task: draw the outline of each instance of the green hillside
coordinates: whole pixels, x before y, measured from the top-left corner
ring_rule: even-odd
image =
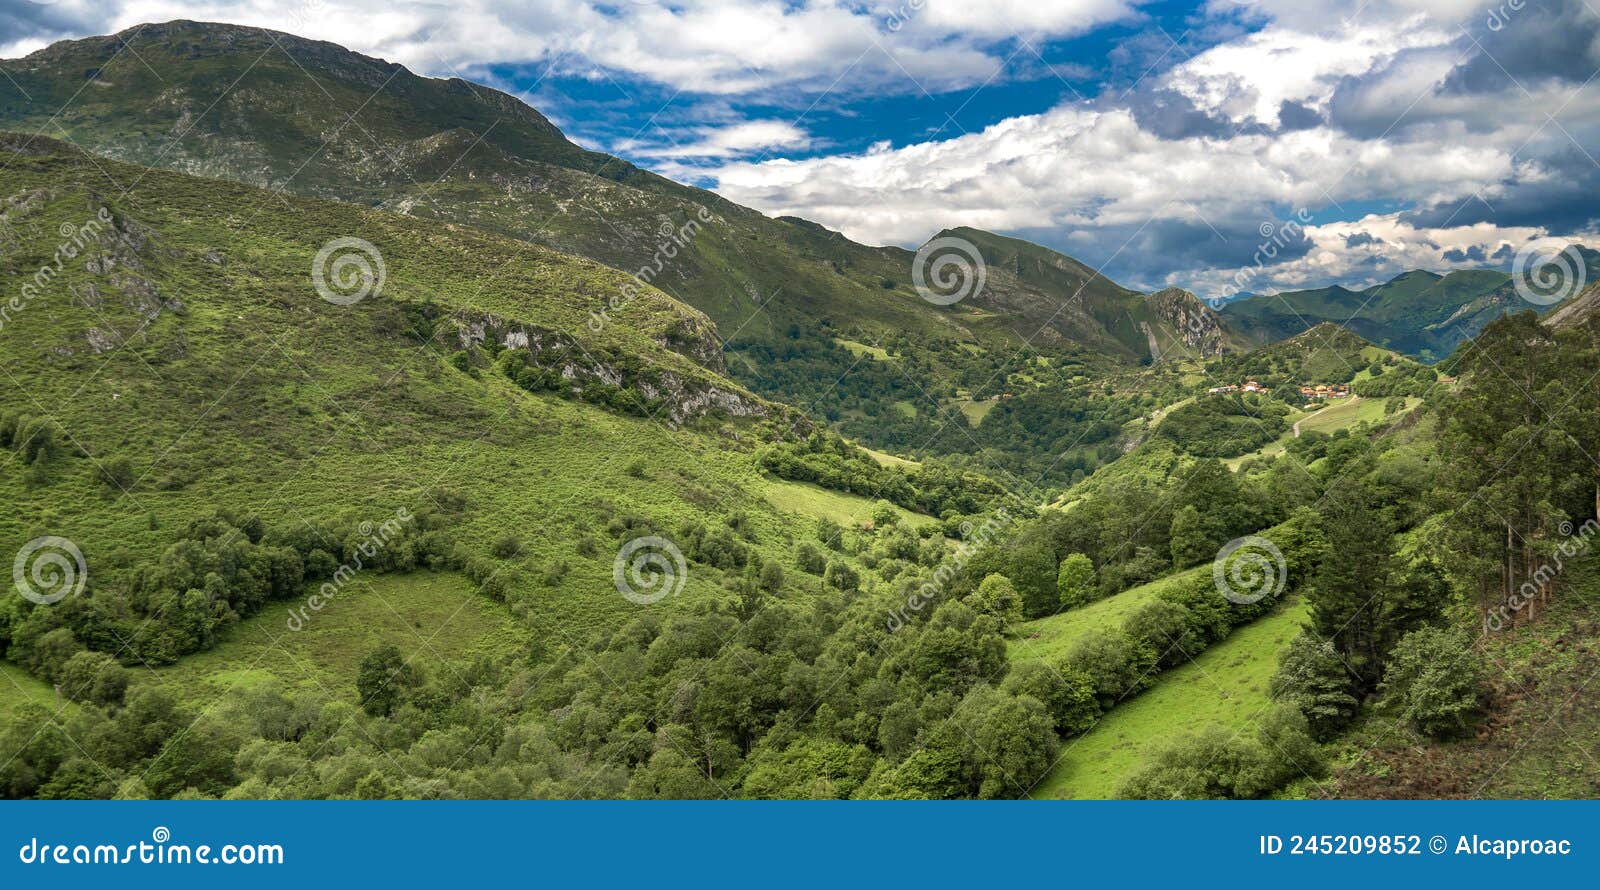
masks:
[[[772,218],[571,143],[544,117],[512,96],[458,79],[436,80],[324,43],[259,29],[181,21],[136,27],[115,36],[60,42],[23,59],[0,62],[0,127],[58,137],[107,157],[470,226],[598,260],[697,307],[718,325],[731,377],[762,395],[794,405],[866,444],[912,455],[984,452],[997,443],[969,441],[959,399],[1001,395],[1020,366],[1041,355],[1103,373],[1149,358],[1212,354],[1243,345],[1201,302],[1177,290],[1144,297],[1106,280],[1079,263],[1033,245],[965,228],[949,233],[976,245],[989,265],[986,287],[952,307],[935,306],[918,295],[911,251],[863,246],[805,219]],[[916,356],[915,365],[860,362],[860,347]],[[144,178],[136,173],[107,185],[119,192]],[[1007,440],[1002,449],[1029,452],[1035,446]],[[1004,461],[1008,471],[1037,454]],[[82,91],[86,71],[97,88]]]

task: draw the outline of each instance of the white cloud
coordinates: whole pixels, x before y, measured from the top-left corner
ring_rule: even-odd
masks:
[[[743,156],[760,151],[806,150],[816,143],[804,130],[789,122],[778,120],[757,120],[737,123],[722,127],[696,127],[680,133],[691,140],[662,142],[634,139],[622,140],[611,147],[617,153],[644,158],[672,160],[693,159],[723,159]]]
[[[1138,0],[884,0],[865,5],[841,0],[677,0],[669,3],[586,0],[461,0],[447,4],[381,0],[61,0],[50,36],[83,36],[177,18],[222,21],[278,29],[338,43],[436,76],[484,70],[485,65],[549,63],[572,72],[648,79],[676,89],[712,94],[740,94],[805,84],[812,89],[886,89],[904,93],[946,90],[985,82],[1001,71],[1006,56],[995,44],[1019,33],[1052,36],[1080,33],[1128,16]]]
[[[1014,118],[961,138],[894,149],[880,147],[860,155],[730,164],[714,171],[721,192],[729,198],[776,213],[801,213],[867,242],[914,244],[948,224],[1010,229],[1138,226],[1154,219],[1186,217],[1196,211],[1221,223],[1242,213],[1258,220],[1269,206],[1322,206],[1334,201],[1393,199],[1430,200],[1467,196],[1512,172],[1510,157],[1490,147],[1443,145],[1432,147],[1425,165],[1387,143],[1358,141],[1326,128],[1276,135],[1242,135],[1227,139],[1164,140],[1140,129],[1130,112],[1066,105],[1041,115]]]

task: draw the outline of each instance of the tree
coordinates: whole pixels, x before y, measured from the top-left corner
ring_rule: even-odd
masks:
[[[1061,562],[1057,577],[1057,588],[1060,606],[1068,609],[1087,604],[1094,596],[1097,583],[1095,567],[1089,557],[1081,553],[1072,553]]]
[[[1109,710],[1121,699],[1146,687],[1151,681],[1151,676],[1158,654],[1147,646],[1136,643],[1123,632],[1105,633],[1089,632],[1073,644],[1066,657],[1066,664],[1072,669],[1088,677],[1093,684],[1098,701],[1104,710]]]
[[[1074,736],[1086,731],[1099,719],[1100,709],[1091,678],[1063,663],[1052,665],[1040,660],[1033,660],[1019,663],[1011,669],[1002,683],[1001,690],[1015,696],[1028,696],[1043,703],[1053,717],[1057,731],[1063,736]]]
[[[843,561],[836,560],[828,563],[824,576],[824,580],[827,585],[840,590],[848,591],[857,589],[860,581],[858,573]]]
[[[1005,575],[993,573],[986,576],[979,585],[975,593],[968,597],[969,602],[978,613],[992,616],[999,620],[1002,628],[1009,627],[1022,622],[1023,616],[1022,600],[1014,585]]]
[[[1436,628],[1423,628],[1405,636],[1396,646],[1382,688],[1386,703],[1398,705],[1403,719],[1425,735],[1443,737],[1462,732],[1480,707],[1483,698],[1484,668],[1482,657],[1462,633]]]
[[[894,505],[885,500],[879,500],[874,503],[871,515],[874,528],[879,530],[893,527],[899,521],[899,514]]]
[[[119,706],[122,702],[129,683],[129,672],[111,656],[101,652],[81,651],[69,658],[61,670],[58,684],[63,694],[75,701],[92,703],[105,707]]]
[[[1170,529],[1172,563],[1175,568],[1185,568],[1214,558],[1224,541],[1219,522],[1204,514],[1194,505],[1187,505],[1174,514]]]
[[[801,542],[796,548],[796,562],[801,570],[812,575],[821,575],[825,572],[827,563],[826,558],[818,548],[810,542]]]
[[[1269,684],[1269,691],[1273,697],[1297,708],[1306,717],[1309,732],[1318,740],[1328,740],[1353,718],[1359,707],[1359,702],[1351,692],[1353,682],[1332,643],[1303,632],[1292,641],[1282,657],[1279,668]]]
[[[403,700],[407,692],[419,684],[420,678],[415,669],[409,665],[394,645],[384,645],[375,649],[366,656],[360,664],[357,680],[358,697],[362,707],[368,714],[375,716],[388,716]]]
[[[775,593],[783,587],[784,575],[781,565],[774,561],[769,561],[762,568],[760,576],[760,585],[765,591]]]
[[[1390,533],[1387,516],[1373,506],[1373,496],[1363,480],[1343,486],[1329,496],[1323,510],[1324,528],[1329,551],[1307,596],[1311,606],[1311,626],[1318,636],[1331,642],[1352,674],[1359,695],[1375,687],[1382,673],[1382,661],[1387,643],[1383,620],[1388,607],[1392,561],[1389,545]]]
[[[1191,630],[1191,611],[1179,603],[1161,598],[1156,598],[1142,605],[1127,617],[1123,630],[1136,644],[1157,653],[1157,666],[1166,670],[1189,660],[1205,649],[1207,641],[1204,636]]]

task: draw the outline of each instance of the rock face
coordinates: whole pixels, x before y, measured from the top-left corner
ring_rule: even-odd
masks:
[[[660,419],[676,425],[718,412],[733,417],[769,417],[778,408],[735,386],[712,377],[685,373],[584,343],[565,333],[526,322],[485,313],[463,313],[452,316],[460,348],[494,344],[500,348],[527,350],[534,366],[556,372],[580,393],[585,386],[600,385],[632,390],[648,402],[661,402]],[[717,343],[711,327],[688,324],[694,330],[683,335],[704,350]],[[695,360],[702,360],[671,343],[664,344]],[[720,360],[720,347],[714,355]]]
[[[1600,307],[1600,282],[1591,285],[1576,296],[1563,304],[1547,317],[1546,322],[1553,327],[1563,327],[1577,325],[1591,318]]]
[[[1146,295],[1146,302],[1154,316],[1167,326],[1174,337],[1192,354],[1207,358],[1220,355],[1227,351],[1226,337],[1219,314],[1192,293],[1176,288],[1169,288]],[[1146,331],[1151,337],[1152,358],[1162,359],[1154,331]]]

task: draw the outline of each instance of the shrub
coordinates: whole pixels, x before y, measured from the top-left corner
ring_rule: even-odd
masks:
[[[1205,648],[1208,643],[1204,635],[1191,628],[1191,613],[1184,605],[1158,598],[1144,604],[1126,618],[1123,631],[1137,644],[1148,648],[1157,654],[1157,665],[1162,669],[1167,669],[1187,661]]]
[[[1100,709],[1091,678],[1065,664],[1052,665],[1036,660],[1021,663],[1011,669],[1002,684],[1002,691],[1017,696],[1029,696],[1043,703],[1054,720],[1057,731],[1064,736],[1072,736],[1087,731],[1098,720]]]
[[[523,544],[517,536],[508,534],[497,539],[492,546],[492,553],[498,558],[504,560],[514,559],[523,553]]]
[[[1269,687],[1272,696],[1298,709],[1307,718],[1310,734],[1319,741],[1329,739],[1354,717],[1360,704],[1351,691],[1352,685],[1350,676],[1332,643],[1307,633],[1302,633],[1291,642]]]
[[[1450,630],[1424,627],[1403,637],[1392,652],[1381,689],[1387,703],[1399,705],[1403,718],[1421,733],[1434,737],[1449,736],[1463,731],[1481,706],[1485,673],[1482,658],[1463,634]]]
[[[1072,553],[1063,560],[1058,569],[1057,586],[1060,605],[1064,608],[1072,608],[1086,604],[1094,597],[1096,586],[1096,577],[1095,568],[1089,557],[1081,553]]]
[[[81,651],[69,658],[60,671],[59,685],[63,694],[74,701],[91,703],[104,707],[121,706],[129,681],[129,672],[111,656],[99,652]]]
[[[1158,654],[1147,646],[1136,642],[1123,632],[1089,633],[1073,644],[1066,657],[1066,663],[1071,669],[1089,677],[1102,708],[1108,710],[1121,699],[1147,687],[1151,680]]]
[[[993,616],[999,620],[1002,628],[1017,624],[1022,621],[1022,600],[1014,585],[1006,576],[996,573],[986,575],[975,592],[967,597],[968,602],[977,613]]]
[[[801,542],[796,549],[796,561],[801,570],[814,575],[822,575],[826,569],[827,563],[826,557],[816,546],[809,542]]]
[[[1315,778],[1323,772],[1324,764],[1307,730],[1304,717],[1294,708],[1280,707],[1268,712],[1253,737],[1215,724],[1160,751],[1150,764],[1131,777],[1119,791],[1118,796],[1131,799],[1188,800],[1229,798],[1252,799],[1268,795],[1303,775]]]

